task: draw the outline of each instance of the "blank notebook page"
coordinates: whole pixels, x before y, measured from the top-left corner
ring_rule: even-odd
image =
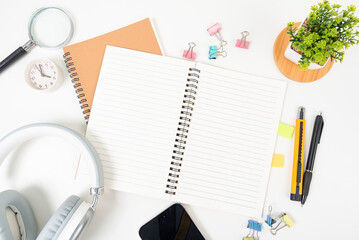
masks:
[[[193,114],[189,129],[188,138],[182,164],[175,200],[242,214],[254,217],[260,217],[265,197],[280,115],[286,87],[286,82],[273,80],[222,69],[202,64],[197,64],[197,68],[201,70]]]
[[[102,161],[106,186],[118,190],[146,195],[158,198],[169,199],[169,195],[165,193],[174,141],[176,136],[188,71],[194,64],[189,62],[140,52],[107,46],[98,83],[86,136],[95,147]]]

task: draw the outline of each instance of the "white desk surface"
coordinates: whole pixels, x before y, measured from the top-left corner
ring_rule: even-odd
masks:
[[[318,1],[281,0],[261,1],[226,0],[218,1],[201,0],[161,1],[132,0],[128,1],[75,1],[15,0],[3,2],[0,11],[0,60],[27,41],[27,24],[32,13],[40,7],[51,5],[62,7],[72,14],[75,24],[75,33],[72,44],[122,27],[147,17],[152,17],[165,55],[179,58],[190,40],[196,43],[197,60],[222,67],[284,80],[288,85],[281,121],[294,125],[298,106],[306,106],[307,126],[306,153],[309,146],[312,127],[317,111],[322,110],[325,122],[324,130],[317,154],[310,194],[307,202],[303,208],[297,203],[289,200],[292,165],[293,140],[278,137],[275,153],[285,154],[285,167],[272,169],[265,206],[272,205],[274,213],[287,212],[296,224],[290,229],[281,230],[277,236],[272,236],[266,225],[260,235],[260,239],[320,239],[355,238],[359,213],[358,196],[359,172],[358,149],[359,143],[357,122],[359,118],[358,104],[359,100],[359,47],[355,46],[348,50],[342,64],[336,63],[327,76],[316,82],[304,84],[288,80],[277,69],[273,59],[273,45],[276,37],[289,21],[300,21],[308,15],[310,7]],[[29,123],[46,122],[61,124],[84,133],[86,128],[73,87],[66,73],[61,50],[47,50],[36,48],[0,75],[0,105],[1,117],[0,132],[1,136],[13,129]],[[59,139],[41,138],[28,143],[6,160],[0,169],[0,190],[15,189],[25,194],[33,209],[40,230],[52,214],[68,195],[76,194],[89,199],[87,187],[73,180],[78,158],[78,151]],[[125,193],[107,190],[98,205],[96,214],[84,239],[139,239],[138,230],[143,224],[170,205],[168,202]],[[248,218],[236,215],[185,205],[187,210],[207,239],[240,239],[248,233],[246,226]],[[51,94],[41,93],[29,88],[24,81],[24,69],[29,62],[41,58],[48,58],[60,65],[66,77],[60,89]],[[224,39],[228,41],[228,57],[211,61],[207,59],[208,46],[218,41],[209,35],[205,29],[218,21],[223,28],[222,32]],[[243,30],[249,31],[250,50],[234,48],[235,41]],[[353,1],[335,1],[345,5],[358,3]]]

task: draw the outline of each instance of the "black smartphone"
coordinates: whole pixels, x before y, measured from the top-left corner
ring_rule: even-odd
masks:
[[[203,240],[205,239],[196,226],[188,214],[183,207],[179,204],[174,204],[162,212],[140,228],[139,233],[142,240]]]

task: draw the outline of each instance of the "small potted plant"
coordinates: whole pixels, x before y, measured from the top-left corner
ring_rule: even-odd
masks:
[[[294,27],[294,22],[288,23],[287,32],[290,36],[290,42],[285,52],[285,57],[300,66],[301,70],[323,68],[329,60],[333,61],[333,60],[342,62],[345,50],[351,46],[359,43],[359,33],[358,28],[359,18],[354,15],[357,8],[353,5],[348,6],[347,9],[341,10],[340,11],[341,5],[336,4],[330,5],[329,1],[325,0],[324,1],[311,7],[311,11],[309,15],[298,28]]]

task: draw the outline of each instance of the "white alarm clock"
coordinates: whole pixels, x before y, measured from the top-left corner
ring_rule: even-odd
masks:
[[[29,86],[31,86],[33,89],[46,91],[47,90],[55,90],[61,84],[62,80],[61,72],[55,63],[47,59],[41,60],[36,60],[30,63],[27,67],[25,73],[25,79]]]

